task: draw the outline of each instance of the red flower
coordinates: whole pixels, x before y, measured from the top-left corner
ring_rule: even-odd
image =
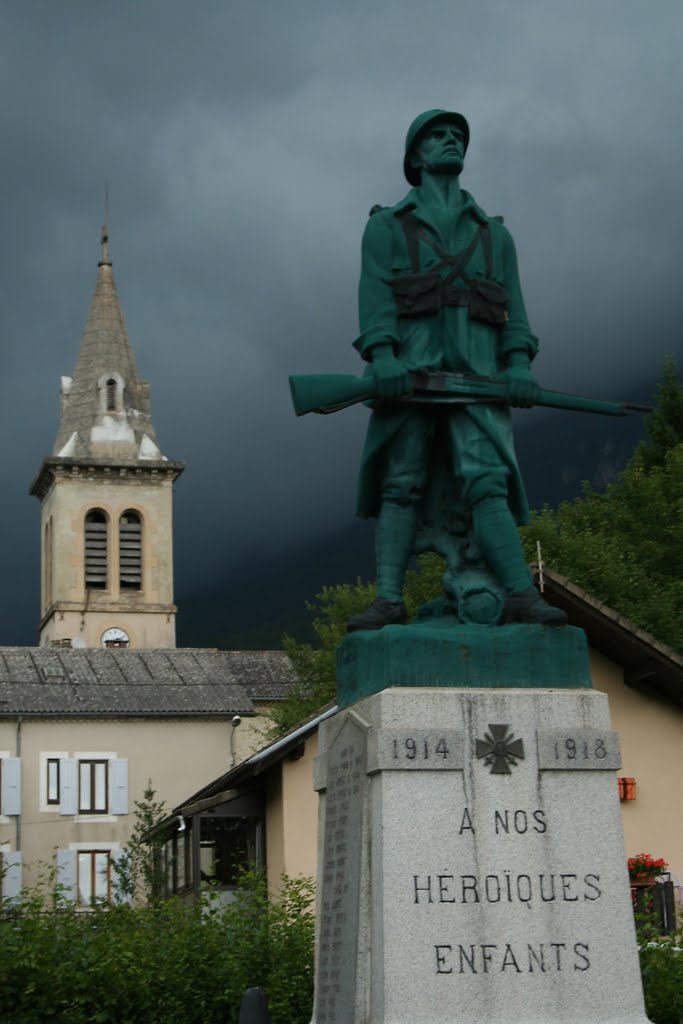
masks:
[[[645,853],[640,853],[632,857],[628,858],[628,866],[629,874],[632,879],[654,878],[669,866],[663,858],[653,858],[652,855]]]

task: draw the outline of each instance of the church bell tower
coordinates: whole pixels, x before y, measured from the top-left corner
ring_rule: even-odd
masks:
[[[52,454],[44,459],[30,492],[41,500],[41,646],[59,644],[86,647],[174,648],[176,607],[173,602],[172,519],[172,486],[185,467],[182,462],[170,461],[159,448],[151,418],[148,383],[141,381],[123,318],[108,253],[108,231],[104,227],[95,288],[73,377],[61,377],[61,420]]]

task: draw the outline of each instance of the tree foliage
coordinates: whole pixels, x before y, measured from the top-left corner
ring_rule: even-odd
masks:
[[[312,882],[283,878],[279,897],[270,900],[262,875],[244,874],[235,902],[226,906],[210,891],[201,903],[188,908],[179,899],[157,900],[136,908],[127,905],[99,906],[86,913],[72,905],[46,913],[45,891],[24,892],[21,904],[0,916],[0,1020],[25,1024],[43,1024],[52,1020],[67,1024],[236,1024],[241,1000],[247,988],[257,986],[266,990],[273,1024],[309,1024],[312,1003],[313,981],[313,943]]]
[[[652,914],[636,914],[636,921],[641,973],[647,1018],[654,1024],[679,1024],[683,1017],[683,929],[679,928],[676,933],[663,937],[659,935],[656,923]]]
[[[656,410],[646,418],[647,441],[640,444],[618,481],[601,493],[584,484],[583,494],[572,502],[565,502],[556,509],[546,507],[532,515],[532,523],[521,531],[529,559],[536,558],[536,542],[540,540],[544,562],[676,650],[683,651],[683,390],[673,362],[668,359],[658,388]]]
[[[655,408],[647,418],[646,423],[648,442],[642,445],[640,449],[646,471],[656,466],[664,466],[667,454],[683,442],[683,387],[680,382],[676,364],[671,356],[665,360],[662,377],[657,386]]]
[[[142,799],[135,802],[135,821],[130,839],[124,847],[122,855],[114,865],[116,877],[116,888],[120,897],[129,900],[143,901],[153,899],[163,891],[163,873],[161,855],[163,839],[154,835],[154,828],[161,823],[167,815],[166,804],[162,801],[156,800],[156,792],[152,785],[152,781],[148,780]]]

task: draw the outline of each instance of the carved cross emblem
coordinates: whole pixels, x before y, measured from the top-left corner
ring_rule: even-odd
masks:
[[[485,734],[484,740],[477,739],[475,749],[476,758],[484,758],[484,764],[491,766],[491,774],[511,774],[511,766],[516,766],[519,760],[524,760],[524,748],[522,739],[514,739],[507,724],[489,724],[488,730]]]

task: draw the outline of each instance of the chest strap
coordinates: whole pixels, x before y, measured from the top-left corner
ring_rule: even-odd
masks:
[[[413,275],[419,274],[421,269],[419,247],[420,240],[434,251],[441,261],[441,268],[450,268],[443,282],[449,284],[461,275],[481,240],[485,264],[485,277],[489,280],[492,276],[492,248],[490,232],[488,224],[481,225],[466,248],[454,256],[443,249],[432,235],[427,232],[412,214],[408,212],[398,217],[405,235]]]
[[[467,306],[469,318],[495,326],[502,326],[507,318],[506,306],[509,296],[505,288],[492,278],[492,244],[488,224],[482,225],[475,233],[467,247],[456,255],[448,254],[416,219],[407,213],[399,217],[406,238],[412,271],[409,275],[401,274],[394,276],[391,281],[398,316],[406,318],[422,318],[435,315],[445,307]],[[467,277],[464,270],[481,240],[486,270],[484,279]],[[421,272],[419,247],[420,240],[435,252],[441,261],[439,266]]]

